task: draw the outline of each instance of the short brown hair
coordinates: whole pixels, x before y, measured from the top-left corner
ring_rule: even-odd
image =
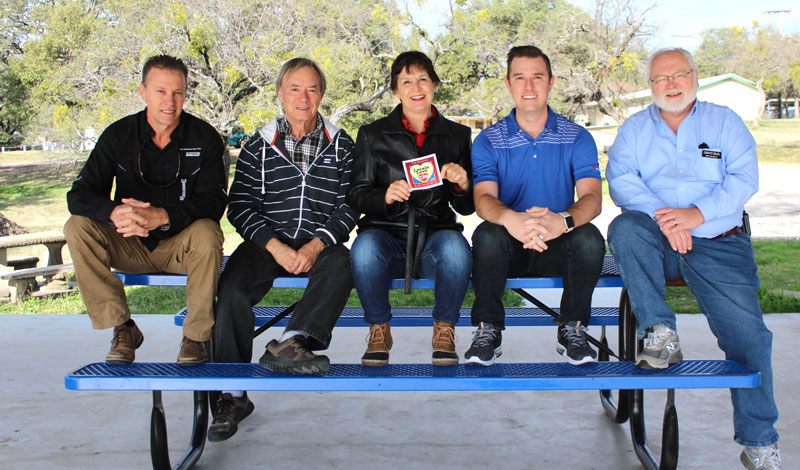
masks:
[[[508,52],[507,59],[507,78],[510,78],[510,71],[512,62],[515,58],[522,57],[534,58],[541,57],[545,62],[548,74],[548,79],[553,76],[549,57],[540,49],[538,47],[530,45],[525,45],[521,46],[515,46]]]
[[[156,55],[148,58],[143,67],[142,72],[142,84],[145,84],[148,75],[151,69],[154,68],[177,71],[183,75],[184,83],[188,85],[188,69],[182,60],[169,55]]]
[[[290,74],[299,69],[305,67],[310,67],[318,73],[320,84],[320,96],[324,96],[326,89],[326,77],[317,63],[310,59],[303,57],[296,57],[284,63],[279,72],[276,81],[276,91],[279,90],[286,75]]]
[[[434,69],[432,62],[428,56],[421,52],[417,51],[406,51],[398,55],[392,64],[391,69],[390,86],[393,93],[397,88],[397,76],[403,71],[409,71],[413,67],[424,70],[428,75],[436,86],[440,85],[440,80]]]

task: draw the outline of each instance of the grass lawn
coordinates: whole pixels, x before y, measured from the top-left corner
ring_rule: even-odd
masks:
[[[800,166],[800,119],[764,120],[758,129],[751,129],[757,144],[757,150],[759,157],[759,162],[764,163],[793,166]]]

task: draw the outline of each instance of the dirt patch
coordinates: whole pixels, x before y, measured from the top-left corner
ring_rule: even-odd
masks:
[[[23,227],[5,217],[1,212],[0,215],[0,236],[4,236],[22,234],[29,232]]]

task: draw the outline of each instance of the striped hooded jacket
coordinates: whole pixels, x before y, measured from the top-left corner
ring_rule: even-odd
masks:
[[[310,239],[317,236],[327,247],[346,242],[359,214],[345,202],[353,160],[354,141],[345,133],[324,119],[324,129],[328,143],[312,161],[305,176],[293,163],[288,155],[284,155],[275,144],[277,133],[277,119],[262,128],[243,148],[237,161],[234,179],[229,192],[228,219],[243,238],[263,247],[274,237],[281,239]]]

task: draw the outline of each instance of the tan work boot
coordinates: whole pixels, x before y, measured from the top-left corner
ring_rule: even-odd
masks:
[[[434,321],[433,337],[432,342],[433,349],[432,360],[433,364],[439,366],[446,366],[458,364],[459,360],[455,350],[455,344],[456,340],[454,328],[454,324],[442,322]]]
[[[177,360],[177,365],[182,366],[192,366],[201,364],[207,362],[208,358],[204,343],[192,340],[184,336],[181,345]]]
[[[363,366],[378,367],[387,365],[389,361],[389,352],[393,344],[391,335],[389,322],[381,324],[375,324],[371,325],[367,339],[368,346],[366,351],[362,357],[361,361]]]
[[[143,335],[136,324],[131,320],[133,326],[127,326],[124,324],[114,327],[112,342],[111,348],[106,357],[106,362],[113,364],[124,365],[132,363],[135,358],[135,351],[143,342]]]

